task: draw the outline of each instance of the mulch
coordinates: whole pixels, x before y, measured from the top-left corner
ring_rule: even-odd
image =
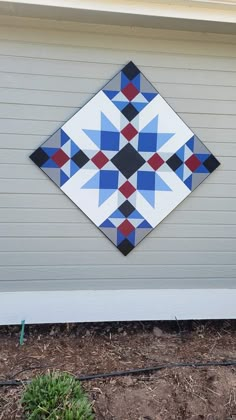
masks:
[[[24,344],[19,346],[20,326],[0,327],[0,380],[17,379],[29,379],[39,374],[54,370],[67,371],[77,376],[88,374],[148,367],[166,363],[187,362],[199,362],[236,360],[236,321],[153,322],[73,324],[39,325],[26,326]],[[236,366],[222,367],[213,366],[200,368],[188,367],[165,369],[150,374],[100,379],[83,382],[93,405],[96,419],[119,420],[236,420]],[[20,399],[25,386],[0,388],[0,420],[23,419]]]

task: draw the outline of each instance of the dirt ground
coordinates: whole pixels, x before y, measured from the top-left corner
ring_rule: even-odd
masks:
[[[32,326],[26,327],[24,345],[19,345],[19,327],[0,327],[0,380],[9,379],[28,379],[40,373],[55,369],[70,372],[76,375],[114,371],[153,366],[165,363],[236,360],[236,321],[223,321],[221,322],[154,322],[79,324]],[[90,396],[97,420],[203,420],[236,420],[236,366],[232,367],[206,367],[202,368],[184,367],[161,370],[152,374],[87,381],[83,383]],[[0,387],[0,420],[23,419],[19,400],[24,387]]]

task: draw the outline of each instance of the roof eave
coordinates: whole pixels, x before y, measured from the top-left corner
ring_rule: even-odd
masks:
[[[118,1],[106,0],[95,1],[87,0],[18,0],[12,1],[10,0],[0,1],[0,14],[13,16],[30,17],[46,19],[76,21],[88,23],[107,24],[167,29],[236,34],[236,4],[230,0],[226,1],[208,0],[180,0],[165,2],[162,0],[157,1],[151,0],[147,1],[135,0],[137,1],[122,0]]]

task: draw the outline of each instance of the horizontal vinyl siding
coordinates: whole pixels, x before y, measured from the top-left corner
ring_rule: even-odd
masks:
[[[0,291],[147,288],[232,288],[236,286],[236,164],[236,37],[130,28],[48,22],[40,22],[27,19],[9,19],[5,21],[0,19],[0,270]],[[87,218],[27,157],[101,88],[128,60],[133,60],[180,116],[220,160],[221,166],[181,204],[125,259]]]

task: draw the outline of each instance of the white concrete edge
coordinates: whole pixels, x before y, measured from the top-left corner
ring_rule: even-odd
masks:
[[[62,291],[9,292],[0,293],[0,325],[20,324],[23,319],[27,324],[42,323],[83,322],[149,320],[160,320],[213,319],[231,319],[236,318],[236,289],[170,289],[146,290],[108,290],[90,291],[86,290]]]

